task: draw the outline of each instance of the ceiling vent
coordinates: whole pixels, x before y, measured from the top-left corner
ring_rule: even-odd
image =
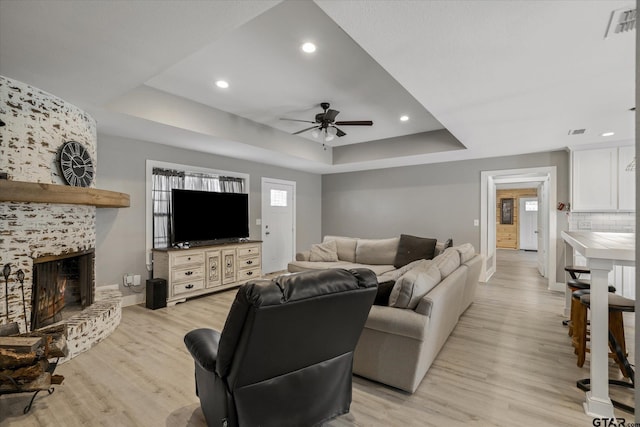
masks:
[[[628,7],[627,8],[623,8],[612,11],[606,33],[605,34],[605,39],[612,35],[631,31],[635,29],[636,23],[637,9]]]
[[[576,129],[572,130],[569,130],[568,134],[571,135],[580,135],[585,133],[586,131],[586,129]]]

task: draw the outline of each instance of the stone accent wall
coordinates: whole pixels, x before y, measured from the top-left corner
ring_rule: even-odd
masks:
[[[95,163],[97,146],[96,123],[93,118],[78,108],[50,94],[15,80],[0,75],[0,117],[7,125],[0,129],[0,172],[7,172],[10,180],[45,183],[64,184],[57,163],[57,151],[64,142],[74,140],[85,145]]]
[[[0,118],[7,124],[0,129],[0,172],[7,172],[9,180],[58,184],[64,184],[57,165],[57,151],[66,141],[75,140],[85,145],[95,161],[97,145],[96,123],[94,119],[78,108],[52,95],[18,81],[0,76]],[[33,259],[47,255],[60,255],[94,248],[96,243],[95,207],[79,205],[30,203],[0,202],[0,270],[8,263],[12,269],[7,285],[0,274],[0,324],[18,322],[22,332],[29,329],[31,294],[33,279]],[[16,279],[16,271],[21,268],[25,274],[24,295],[27,305],[26,320],[23,308],[22,285]],[[9,303],[8,314],[4,305],[7,298]]]

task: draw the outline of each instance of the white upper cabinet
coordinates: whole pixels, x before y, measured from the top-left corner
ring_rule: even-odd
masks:
[[[635,211],[635,170],[631,171],[626,170],[629,165],[633,160],[635,156],[635,147],[631,146],[626,146],[624,147],[619,147],[618,176],[618,192],[619,196],[618,205],[618,210],[631,211]]]
[[[582,212],[635,211],[635,173],[624,170],[632,160],[635,154],[635,148],[630,146],[572,151],[571,156],[572,165],[571,184],[572,203],[571,211]]]

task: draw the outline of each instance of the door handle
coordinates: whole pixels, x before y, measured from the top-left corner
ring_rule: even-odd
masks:
[[[265,232],[265,235],[269,235],[271,233],[269,232]]]

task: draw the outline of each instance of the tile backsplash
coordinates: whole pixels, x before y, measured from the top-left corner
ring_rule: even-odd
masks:
[[[576,212],[571,212],[568,214],[569,226],[569,231],[591,231],[614,232],[635,232],[636,228],[635,222],[636,216],[635,212],[622,212],[600,213]]]

